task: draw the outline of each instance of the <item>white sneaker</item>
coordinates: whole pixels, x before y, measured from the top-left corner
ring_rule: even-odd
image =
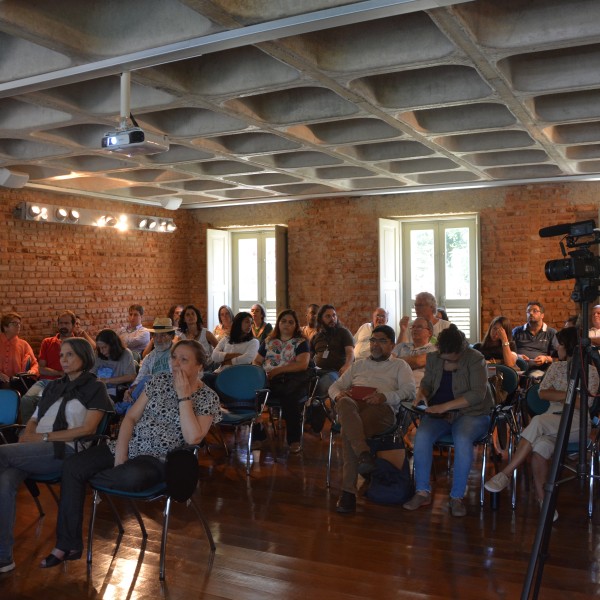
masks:
[[[509,485],[510,481],[509,477],[505,474],[503,472],[499,472],[493,477],[484,484],[485,489],[490,492],[495,493],[499,492],[505,489]]]

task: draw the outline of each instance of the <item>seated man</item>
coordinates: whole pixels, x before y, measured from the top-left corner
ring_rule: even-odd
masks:
[[[528,362],[529,374],[534,375],[537,370],[545,370],[553,361],[553,354],[555,356],[556,330],[544,323],[544,306],[538,301],[529,301],[526,308],[527,322],[523,325],[514,328],[512,332],[513,339],[516,345],[518,356]]]
[[[392,351],[392,355],[407,362],[412,371],[416,387],[418,388],[424,375],[426,360],[426,353],[435,352],[437,348],[431,341],[433,334],[433,326],[431,322],[426,319],[418,316],[413,322],[411,326],[412,342],[402,342],[396,345]]]
[[[386,325],[388,321],[388,313],[384,308],[378,307],[373,313],[372,318],[372,322],[365,323],[359,328],[354,336],[355,347],[354,350],[354,356],[356,360],[366,358],[370,356],[370,340],[374,328],[380,325]]]
[[[58,333],[54,336],[42,340],[38,359],[40,378],[28,391],[21,399],[20,407],[21,421],[23,424],[27,423],[33,414],[37,406],[44,389],[50,381],[60,378],[63,374],[63,371],[60,360],[60,350],[62,341],[73,337],[73,329],[75,324],[76,318],[75,314],[70,311],[66,311],[58,317]]]
[[[30,377],[37,377],[39,374],[38,363],[29,343],[19,337],[22,319],[20,315],[14,312],[7,312],[2,317],[0,321],[0,387],[9,387],[11,383],[11,379],[18,374],[26,373]]]
[[[140,305],[132,304],[128,310],[128,325],[123,327],[117,332],[122,341],[123,345],[132,351],[137,361],[140,357],[150,340],[150,331],[142,325],[142,317],[144,313],[144,308]]]
[[[336,380],[350,367],[354,359],[354,340],[349,330],[340,324],[335,308],[331,305],[326,304],[320,308],[317,316],[318,332],[311,338],[310,345],[315,363],[318,369],[319,381],[317,392],[317,396],[325,398],[330,385]]]
[[[343,447],[343,475],[342,492],[335,510],[340,513],[351,513],[355,511],[357,476],[369,474],[376,465],[365,439],[384,431],[395,424],[395,416],[401,400],[413,400],[417,393],[410,368],[404,361],[392,359],[391,355],[395,339],[395,332],[391,327],[384,325],[375,328],[370,341],[371,349],[370,357],[353,363],[329,389],[329,397],[335,400],[340,424]]]
[[[310,342],[311,338],[318,332],[317,325],[317,315],[320,307],[316,304],[309,304],[307,308],[306,319],[306,325],[300,328],[302,335]]]
[[[176,328],[172,323],[171,318],[156,318],[153,324],[153,328],[148,331],[153,333],[154,349],[146,356],[141,364],[138,374],[128,390],[126,391],[122,402],[118,403],[115,407],[118,413],[123,414],[129,407],[136,400],[143,390],[147,381],[154,375],[162,372],[171,371],[171,351],[176,332]]]
[[[442,331],[450,326],[450,322],[446,320],[437,317],[437,302],[435,296],[428,292],[419,292],[415,298],[414,305],[416,317],[423,317],[433,325],[433,335],[431,341],[433,344],[437,343],[437,338]],[[412,342],[409,316],[403,316],[400,322],[400,334],[397,342]]]

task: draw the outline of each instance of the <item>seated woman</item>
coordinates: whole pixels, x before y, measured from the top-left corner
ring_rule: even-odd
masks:
[[[274,330],[261,345],[254,360],[254,364],[262,366],[267,374],[268,384],[273,396],[280,402],[283,416],[286,422],[286,437],[291,453],[299,453],[302,448],[300,441],[301,437],[302,415],[300,400],[306,396],[309,373],[310,350],[307,340],[302,336],[298,318],[294,310],[287,309],[281,312],[278,316]]]
[[[219,341],[230,334],[232,324],[234,316],[232,309],[226,305],[222,305],[218,311],[218,316],[219,324],[215,328],[213,332],[214,335],[217,339]]]
[[[452,516],[461,517],[467,515],[463,500],[474,455],[473,443],[485,435],[488,429],[493,401],[487,382],[487,368],[483,355],[469,346],[464,334],[454,324],[440,333],[438,340],[438,352],[427,354],[425,373],[413,404],[427,404],[416,434],[414,446],[415,496],[402,506],[409,511],[431,503],[430,474],[434,443],[445,434],[452,433],[454,444],[454,471],[449,504]]]
[[[497,364],[503,364],[510,367],[515,367],[517,358],[516,345],[512,338],[512,327],[508,318],[503,316],[498,316],[492,320],[482,342],[474,345],[474,348],[483,354],[487,362]]]
[[[219,341],[212,353],[212,362],[217,366],[212,373],[204,374],[203,381],[214,389],[216,379],[219,373],[229,366],[240,364],[251,364],[257,354],[259,347],[259,341],[253,337],[251,329],[252,325],[252,318],[250,314],[246,312],[241,312],[234,316],[231,328],[230,335],[223,338]]]
[[[250,312],[253,320],[252,329],[253,336],[259,340],[259,342],[263,342],[273,329],[272,324],[265,322],[266,315],[266,311],[263,305],[258,302],[251,307]]]
[[[192,305],[189,305],[185,307],[180,316],[178,325],[180,330],[179,339],[184,340],[188,339],[193,339],[199,342],[202,346],[207,357],[211,357],[213,349],[217,346],[218,341],[214,335],[203,326],[203,320],[199,309]]]
[[[19,442],[0,446],[0,550],[0,573],[7,572],[15,568],[12,553],[17,491],[21,482],[31,475],[42,475],[60,472],[65,459],[75,454],[73,441],[79,437],[94,434],[105,413],[113,413],[113,406],[104,385],[90,372],[95,362],[95,355],[88,341],[81,338],[69,338],[62,341],[60,352],[60,362],[65,375],[48,383],[33,415],[28,422]]]
[[[91,479],[101,486],[128,491],[141,491],[161,482],[165,476],[164,460],[168,452],[184,444],[199,444],[213,424],[221,420],[218,396],[201,382],[200,377],[205,360],[204,350],[194,339],[177,342],[172,351],[172,373],[164,372],[154,376],[131,409],[126,413],[116,441],[94,447],[67,460],[63,470],[61,496],[58,514],[56,546],[41,564],[42,568],[53,567],[67,560],[75,560],[81,557],[83,548],[82,529],[86,484]]]
[[[106,385],[109,394],[113,399],[117,399],[117,386],[123,384],[131,383],[136,377],[136,365],[131,351],[123,346],[122,342],[118,335],[112,329],[102,329],[96,337],[96,348],[97,358],[91,372],[97,375],[98,379]]]
[[[551,364],[540,384],[539,397],[550,402],[546,413],[534,416],[529,424],[521,433],[521,439],[512,459],[505,468],[485,483],[485,488],[491,492],[499,492],[508,486],[512,474],[531,454],[531,461],[536,497],[540,505],[543,501],[545,484],[556,441],[568,384],[568,374],[572,356],[578,341],[578,332],[576,327],[568,327],[556,333],[558,361]],[[580,407],[578,397],[573,416],[568,442],[575,442],[579,440]],[[587,387],[595,395],[599,383],[598,374],[594,366],[589,367]],[[555,521],[559,515],[555,512]],[[590,398],[590,404],[593,399],[593,395]]]

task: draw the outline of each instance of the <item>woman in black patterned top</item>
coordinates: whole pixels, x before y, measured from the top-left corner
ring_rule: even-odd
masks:
[[[40,566],[44,568],[55,566],[66,560],[74,560],[81,557],[83,548],[82,529],[86,484],[91,478],[99,486],[134,492],[146,490],[165,479],[164,459],[169,451],[184,444],[198,444],[205,436],[212,424],[222,420],[217,394],[202,383],[201,378],[206,357],[200,344],[194,340],[182,340],[174,346],[171,355],[172,373],[159,373],[152,378],[136,402],[126,414],[120,428],[118,439],[110,444],[97,446],[75,456],[76,460],[65,461],[57,526],[57,545]]]

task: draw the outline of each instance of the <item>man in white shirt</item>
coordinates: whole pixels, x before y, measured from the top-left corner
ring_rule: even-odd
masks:
[[[354,348],[354,354],[355,360],[367,358],[370,354],[370,339],[374,328],[380,325],[386,325],[388,321],[388,313],[384,308],[378,307],[373,313],[371,322],[362,324],[354,336],[355,347]]]
[[[142,325],[142,317],[144,313],[144,308],[140,305],[134,305],[129,306],[128,313],[128,325],[123,327],[117,332],[124,346],[130,349],[134,354],[137,361],[150,341],[150,331]],[[135,353],[139,354],[136,357]]]
[[[366,438],[383,432],[395,423],[396,415],[401,401],[415,399],[416,389],[410,368],[406,362],[391,358],[391,353],[394,346],[395,332],[390,326],[383,325],[375,328],[370,339],[371,354],[368,358],[354,362],[329,388],[328,396],[335,400],[343,445],[343,472],[342,493],[335,508],[337,512],[345,514],[354,513],[356,506],[356,486],[358,474],[367,475],[374,469],[375,461],[366,442]]]

